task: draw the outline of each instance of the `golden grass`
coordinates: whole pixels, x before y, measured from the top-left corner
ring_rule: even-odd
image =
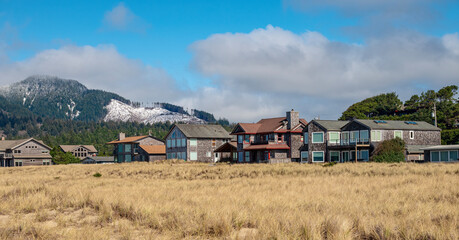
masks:
[[[330,167],[309,164],[255,165],[164,164],[132,163],[111,165],[79,165],[7,168],[0,169],[0,237],[4,239],[231,239],[459,239],[459,164],[340,164]],[[94,177],[94,173],[100,173],[102,177]]]

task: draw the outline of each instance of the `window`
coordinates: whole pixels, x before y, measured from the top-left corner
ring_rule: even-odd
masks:
[[[312,134],[312,143],[323,143],[324,141],[324,133],[322,132],[315,132],[313,133]]]
[[[197,160],[197,152],[190,152],[190,160],[194,161]]]
[[[14,150],[14,153],[21,153],[21,150]]]
[[[342,132],[341,135],[341,142],[344,144],[348,144],[349,142],[349,132]]]
[[[190,146],[197,146],[197,139],[190,139]]]
[[[305,132],[304,135],[304,144],[308,144],[308,132]]]
[[[243,135],[238,135],[238,143],[242,143],[243,141]]]
[[[439,162],[440,160],[440,156],[438,151],[432,151],[431,154],[431,161],[434,162]]]
[[[123,152],[123,144],[119,144],[118,147],[118,152],[121,153]]]
[[[350,159],[351,161],[355,161],[356,159],[356,152],[354,151],[350,151]],[[357,159],[359,155],[359,151],[357,151]]]
[[[329,132],[329,142],[335,144],[339,144],[340,142],[340,133],[338,132]]]
[[[130,144],[126,144],[125,147],[125,152],[131,152],[131,145]]]
[[[414,131],[410,131],[409,134],[410,139],[414,139]]]
[[[211,152],[207,151],[209,152],[206,152],[206,157],[211,157],[212,156]]]
[[[177,139],[176,145],[177,147],[181,147],[181,139]]]
[[[181,152],[178,152],[177,155],[177,159],[182,159]]]
[[[125,162],[131,162],[131,155],[125,155]]]
[[[216,147],[216,139],[212,139],[212,147]]]
[[[368,161],[369,159],[369,151],[367,150],[363,150],[361,151],[360,152],[360,159],[362,159],[364,161]]]
[[[353,131],[351,132],[350,133],[350,142],[353,143],[358,142],[359,140],[359,131]]]
[[[381,131],[379,130],[372,130],[371,133],[371,139],[373,142],[377,142],[382,140],[382,138]]]
[[[169,139],[167,139],[167,144],[166,142],[167,148],[171,148],[171,140]]]
[[[283,142],[283,134],[278,134],[278,142]]]
[[[308,161],[308,151],[302,151],[301,154],[301,161]]]
[[[246,162],[250,162],[250,152],[245,152],[245,160]]]
[[[440,159],[443,163],[443,161],[447,161],[449,160],[449,156],[448,151],[443,151],[441,152],[440,153]]]
[[[21,162],[15,162],[15,166],[23,166],[23,163]]]
[[[369,142],[369,134],[368,130],[361,130],[360,133],[360,142]]]
[[[172,159],[176,159],[177,157],[175,152],[173,152],[172,155]]]
[[[185,161],[187,158],[187,154],[186,156],[187,153],[186,152],[182,152],[182,156]]]
[[[237,160],[237,153],[235,152],[233,152],[233,160]]]
[[[448,152],[450,153],[450,161],[457,161],[458,159],[458,151],[452,151]]]
[[[395,131],[394,132],[394,138],[398,138],[397,137],[401,139],[403,139],[402,131],[398,130],[397,130]]]
[[[244,138],[244,142],[245,142],[249,143],[250,141],[250,135],[245,135]]]
[[[172,147],[173,149],[176,145],[176,139],[172,139],[171,141]]]
[[[186,139],[184,138],[181,139],[182,142],[181,146],[184,147],[186,147]]]
[[[324,152],[322,151],[318,152],[313,152],[312,154],[313,162],[324,162]]]
[[[167,153],[167,159],[171,159],[171,154],[169,153]]]
[[[243,152],[238,152],[238,160],[239,162],[243,162]]]
[[[338,151],[330,151],[330,162],[339,162],[340,160],[340,152]]]

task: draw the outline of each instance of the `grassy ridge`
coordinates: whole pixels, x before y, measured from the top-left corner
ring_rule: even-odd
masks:
[[[131,163],[115,165],[75,165],[44,167],[31,167],[0,169],[0,193],[3,197],[0,203],[0,238],[12,238],[129,239],[176,239],[180,238],[195,239],[252,239],[357,239],[459,239],[459,164],[341,164],[330,167],[292,164],[278,165],[232,165]],[[100,172],[100,177],[93,176]]]

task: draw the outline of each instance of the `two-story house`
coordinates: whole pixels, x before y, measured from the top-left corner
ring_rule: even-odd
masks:
[[[302,133],[307,124],[306,120],[300,118],[298,112],[292,110],[286,113],[286,117],[282,117],[262,119],[256,123],[238,123],[230,134],[237,136],[237,158],[239,163],[261,162],[278,163],[295,161],[299,161],[300,157],[300,150],[303,144],[303,137]]]
[[[113,141],[106,143],[109,144],[114,145],[114,150],[113,154],[116,163],[130,162],[135,161],[147,161],[154,160],[165,159],[165,151],[163,147],[151,148],[147,146],[164,146],[164,142],[161,140],[156,138],[149,135],[128,137],[125,137],[125,133],[120,133],[118,140]],[[152,157],[149,155],[153,155]]]
[[[305,131],[305,144],[302,150],[303,161],[313,162],[338,161],[336,162],[359,161],[369,161],[375,148],[383,141],[393,139],[397,137],[405,141],[406,151],[405,153],[407,161],[422,161],[423,157],[421,148],[441,144],[441,129],[422,121],[404,121],[382,120],[367,120],[355,119],[350,121],[332,121],[322,120],[312,121],[308,127],[308,132]],[[331,122],[335,127],[329,127],[325,132],[324,128],[317,128],[311,125],[325,125]]]
[[[221,156],[219,152],[213,152],[222,145],[230,141],[231,137],[227,131],[220,125],[187,124],[174,124],[166,136],[166,147],[167,159],[182,159],[188,161],[213,162],[219,161]]]
[[[5,141],[3,137],[0,143],[0,163],[1,167],[25,166],[42,165],[52,165],[52,158],[50,154],[51,148],[42,142],[33,138],[28,139],[12,140],[6,140]]]
[[[97,156],[98,151],[96,149],[93,145],[60,145],[61,150],[64,152],[68,152],[72,153],[72,155],[80,159],[81,160],[85,159],[87,157],[92,157]]]

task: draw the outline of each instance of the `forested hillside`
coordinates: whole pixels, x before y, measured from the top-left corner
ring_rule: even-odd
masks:
[[[419,95],[413,95],[410,99],[403,103],[394,92],[375,96],[354,104],[344,111],[339,120],[345,120],[353,118],[364,119],[377,119],[394,120],[417,121],[423,121],[434,124],[434,108],[436,108],[437,122],[439,128],[443,129],[442,134],[442,143],[447,144],[459,144],[459,131],[458,127],[459,121],[459,108],[458,87],[454,85],[442,88],[438,91],[431,90],[424,92]]]

